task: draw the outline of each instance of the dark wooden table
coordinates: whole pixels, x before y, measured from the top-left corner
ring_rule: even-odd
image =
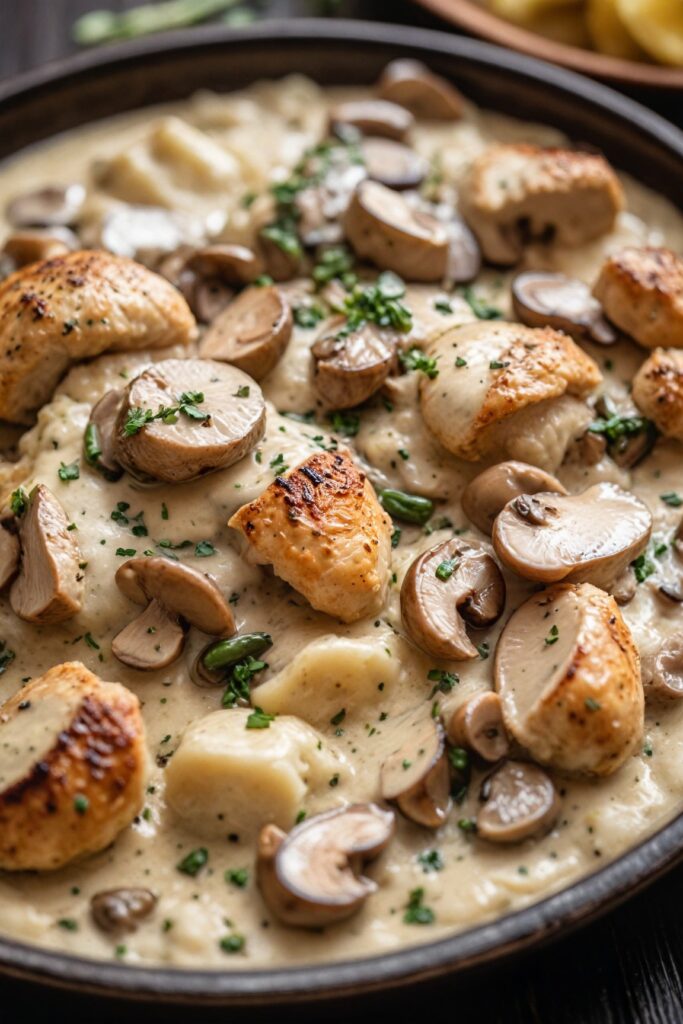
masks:
[[[399,998],[384,997],[373,1009],[373,1016],[400,1022],[419,1019],[459,1023],[472,1020],[484,1024],[615,1024],[632,1021],[647,1024],[676,1024],[683,1021],[683,867],[599,921],[544,950],[536,952],[499,971],[469,981],[446,983],[436,998],[402,993]],[[78,14],[97,7],[122,8],[135,5],[131,0],[0,0],[0,77],[12,75],[73,51],[69,25]],[[27,986],[3,985],[0,991],[0,1019],[7,1024],[38,1019],[81,1021],[133,1020],[168,1021],[177,1017],[163,1008],[149,1008],[138,1013],[76,1000],[74,996],[39,993]],[[436,20],[418,12],[412,4],[395,0],[342,0],[338,10],[341,15],[441,27]],[[263,0],[260,6],[264,16],[318,15],[326,6],[324,0]],[[639,96],[673,119],[683,124],[683,101],[678,97]],[[242,1019],[242,1014],[183,1011],[178,1019],[197,1021]],[[355,1009],[349,1014],[326,1013],[325,1021],[347,1020],[360,1015]],[[278,1021],[312,1019],[308,1013],[278,1014]],[[267,1011],[257,1016],[269,1024],[275,1015]]]

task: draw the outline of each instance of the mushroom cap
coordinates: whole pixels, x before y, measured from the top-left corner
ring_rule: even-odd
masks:
[[[326,333],[330,328],[315,342],[311,349],[314,369],[314,386],[331,409],[343,409],[352,408],[367,400],[383,385],[390,373],[396,366],[396,339],[388,332],[367,321],[357,329],[343,336],[336,333]]]
[[[73,531],[68,530],[68,520],[59,502],[48,488],[40,483],[30,494],[27,508],[20,521],[19,536],[22,553],[20,571],[10,590],[10,604],[16,615],[26,621],[43,625],[63,622],[75,616],[81,609],[84,585],[82,571],[79,566],[82,557]]]
[[[656,348],[641,366],[633,379],[632,394],[634,401],[643,414],[653,421],[659,431],[667,437],[683,442],[683,350]],[[647,440],[647,434],[639,434],[639,438]]]
[[[251,376],[255,380],[261,380],[270,372],[280,359],[290,340],[293,324],[291,309],[283,292],[275,286],[258,287],[254,286],[246,289],[224,309],[211,324],[205,334],[200,345],[199,354],[203,359],[215,359],[232,364]]]
[[[58,381],[73,362],[97,356],[105,352],[148,350],[189,343],[196,335],[196,324],[185,300],[169,282],[132,261],[99,251],[78,251],[18,270],[0,284],[0,418],[19,423],[30,422],[32,412],[49,400]]]
[[[425,158],[406,145],[386,138],[376,138],[368,137],[361,140],[360,147],[367,175],[370,179],[392,189],[398,190],[418,188],[429,172],[429,165]]]
[[[613,323],[645,348],[683,348],[683,257],[669,249],[661,247],[629,247],[616,251],[606,258],[592,292],[602,304],[605,313]]]
[[[78,662],[59,664],[23,687],[0,708],[0,868],[7,870],[55,870],[74,860],[107,847],[122,829],[128,826],[143,805],[147,766],[145,734],[138,698],[121,684],[104,682]],[[80,811],[78,798],[84,798],[85,811]]]
[[[335,134],[343,134],[344,129],[353,128],[365,135],[377,136],[402,141],[414,125],[414,117],[405,107],[382,99],[368,99],[366,100],[354,100],[340,103],[331,108],[329,116],[330,129]]]
[[[395,824],[393,812],[384,810],[373,804],[358,804],[329,811],[307,819],[286,835],[274,825],[266,825],[260,833],[257,866],[257,878],[261,893],[270,910],[284,924],[303,927],[320,927],[344,920],[359,909],[367,897],[377,889],[376,883],[361,874],[364,863],[375,859],[387,846],[393,835]]]
[[[114,934],[134,931],[139,923],[152,914],[158,899],[149,889],[136,887],[112,889],[98,892],[91,897],[90,904],[91,914],[96,925],[105,933]]]
[[[397,59],[388,64],[379,80],[377,88],[378,94],[381,98],[397,103],[409,110],[417,118],[425,120],[435,120],[452,121],[461,119],[464,111],[464,99],[455,87],[444,78],[433,73],[421,62],[410,59]]]
[[[450,743],[473,751],[485,760],[495,762],[508,755],[509,743],[504,724],[500,697],[496,692],[484,691],[475,694],[464,701],[451,716],[448,722],[447,735]]]
[[[129,559],[118,568],[115,577],[115,582],[124,595],[137,604],[144,605],[151,601],[157,601],[171,615],[176,615],[206,633],[217,636],[231,635],[236,631],[232,610],[214,580],[187,565],[161,557],[139,557]]]
[[[389,738],[399,744],[382,763],[380,774],[380,790],[383,800],[394,800],[407,818],[426,827],[437,828],[444,823],[451,808],[450,789],[450,777],[443,724],[432,716],[430,707],[420,706],[390,720]]]
[[[498,767],[486,780],[482,788],[485,801],[477,816],[477,831],[480,838],[499,843],[516,843],[551,828],[560,811],[560,801],[552,781],[542,769],[533,764],[510,760]]]
[[[209,359],[161,360],[139,374],[127,387],[116,425],[116,455],[121,464],[132,472],[167,482],[182,482],[234,464],[251,451],[263,435],[265,428],[265,404],[260,387],[248,376],[236,367]],[[198,407],[208,418],[196,419],[179,413],[175,423],[158,420],[148,423],[132,435],[126,436],[125,425],[134,409],[151,410],[155,413],[162,407],[176,407],[182,395],[198,391],[204,396]]]
[[[88,423],[88,427],[94,428],[100,449],[100,455],[96,458],[95,466],[103,472],[108,479],[116,479],[122,475],[123,470],[116,459],[116,423],[123,399],[123,389],[110,389],[95,404],[91,411]]]
[[[49,260],[63,256],[79,248],[79,241],[76,235],[68,228],[53,227],[55,228],[27,229],[14,232],[5,239],[2,252],[12,260],[15,268],[23,267],[38,261]]]
[[[478,322],[450,329],[441,334],[429,348],[428,354],[437,359],[439,375],[431,380],[424,376],[420,383],[420,407],[426,427],[448,451],[468,461],[477,461],[499,447],[504,451],[521,419],[534,406],[550,407],[550,400],[586,397],[602,380],[598,365],[566,335],[547,327],[534,329],[522,325],[497,321]],[[527,425],[526,433],[534,428]]]
[[[484,533],[490,535],[492,531],[494,520],[510,500],[522,494],[535,494],[540,491],[552,493],[567,494],[566,489],[556,478],[535,466],[517,461],[506,461],[490,467],[479,474],[468,483],[461,496],[462,507],[468,519]]]
[[[12,580],[19,568],[20,562],[20,546],[18,537],[16,533],[9,529],[0,521],[0,591]]]
[[[412,563],[404,579],[401,590],[401,615],[403,625],[413,643],[428,654],[444,660],[466,660],[478,657],[477,649],[467,635],[466,623],[478,629],[490,625],[501,616],[505,603],[505,583],[496,562],[485,551],[476,549],[456,537],[432,547]]]
[[[496,553],[507,567],[525,578],[545,583],[561,581],[588,582],[608,588],[646,547],[652,528],[652,517],[646,505],[634,495],[611,483],[601,482],[576,495],[549,494],[540,492],[535,495],[524,494],[508,502],[495,520],[492,537]]]
[[[617,333],[604,317],[600,303],[594,297],[585,282],[559,273],[536,271],[527,271],[517,275],[512,282],[512,301],[516,316],[523,323],[532,327],[548,326],[564,331],[577,340],[588,339],[603,345],[610,345],[617,341]]]
[[[613,598],[590,584],[563,584],[556,585],[533,595],[511,615],[498,641],[494,668],[496,689],[501,697],[505,725],[515,740],[528,750],[535,761],[568,771],[605,777],[618,769],[638,745],[643,731],[643,693],[638,652],[630,632]]]
[[[86,195],[85,188],[80,184],[73,183],[68,185],[59,185],[49,186],[15,196],[7,205],[5,213],[8,222],[15,227],[48,227],[72,225],[76,221],[84,203]]]
[[[237,244],[214,244],[190,251],[185,265],[201,276],[208,278],[215,277],[235,286],[249,284],[263,272],[263,265],[258,255],[248,248]]]
[[[112,640],[111,651],[117,659],[132,668],[142,671],[150,671],[165,668],[179,657],[183,650],[185,639],[185,631],[179,622],[177,616],[170,615],[158,601],[152,600],[144,611],[120,631]]]
[[[667,701],[677,700],[683,698],[683,631],[679,630],[667,638],[660,646],[655,656],[651,677],[646,684],[646,695],[648,699],[654,697]]]
[[[369,260],[381,269],[394,271],[407,281],[428,282],[439,281],[445,277],[449,254],[449,237],[444,225],[431,215],[411,207],[402,195],[375,181],[365,180],[355,190],[343,219],[345,234],[359,258]]]

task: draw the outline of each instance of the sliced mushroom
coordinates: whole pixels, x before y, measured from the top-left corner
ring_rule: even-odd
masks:
[[[85,200],[85,189],[79,183],[63,186],[50,186],[17,196],[8,203],[6,210],[7,221],[15,227],[43,227],[70,226],[76,221]]]
[[[678,631],[666,639],[659,648],[655,657],[651,677],[647,680],[645,691],[648,698],[653,697],[667,701],[683,699],[683,632]]]
[[[41,260],[50,260],[78,249],[79,242],[75,234],[67,228],[56,227],[51,229],[27,229],[12,233],[5,241],[3,251],[13,262],[16,268],[22,267]]]
[[[68,520],[59,502],[48,488],[41,484],[34,488],[29,497],[28,506],[20,521],[19,536],[22,552],[20,572],[10,591],[10,604],[16,615],[25,620],[43,625],[67,621],[81,610],[83,591],[83,573],[79,566],[82,557],[73,531],[68,530]]]
[[[157,903],[157,898],[149,889],[132,887],[107,890],[96,893],[92,896],[90,903],[91,914],[96,925],[105,933],[112,934],[134,931],[140,922],[151,915]]]
[[[333,409],[347,409],[359,405],[380,389],[396,365],[396,346],[390,334],[370,323],[366,323],[350,333],[327,333],[315,342],[311,350],[313,361],[313,375],[315,387],[328,406]],[[342,320],[336,326],[342,328]]]
[[[181,654],[184,642],[184,625],[189,624],[211,635],[228,636],[235,632],[235,623],[230,606],[213,580],[186,565],[160,557],[131,558],[117,569],[115,580],[118,587],[128,598],[137,604],[146,606],[145,611],[118,633],[112,642],[112,651],[119,660],[133,668],[145,671],[166,667]]]
[[[366,259],[383,269],[392,270],[407,280],[422,282],[440,281],[445,276],[450,253],[449,236],[443,224],[430,214],[412,208],[402,195],[374,181],[363,181],[356,190],[344,217],[344,227],[347,238],[360,258]]]
[[[476,237],[463,219],[457,215],[452,215],[444,222],[449,240],[449,250],[446,271],[446,279],[455,284],[464,283],[474,280],[480,272],[482,260],[481,253]]]
[[[131,382],[126,390],[116,423],[115,458],[130,472],[166,482],[186,481],[234,464],[250,452],[263,435],[265,427],[265,405],[261,390],[254,380],[235,367],[209,359],[164,360],[152,365]],[[157,416],[162,409],[177,411],[141,424],[140,418],[147,414]]]
[[[199,352],[201,357],[224,361],[238,367],[259,382],[273,369],[283,354],[289,342],[293,326],[292,313],[288,302],[282,291],[275,286],[259,287],[255,286],[246,289],[212,322],[201,343]]]
[[[339,103],[330,110],[329,121],[331,132],[343,138],[350,128],[364,135],[383,137],[398,141],[403,140],[414,125],[414,119],[411,113],[403,107],[389,101],[369,99]]]
[[[491,691],[477,693],[464,701],[450,717],[447,727],[447,735],[450,743],[473,751],[486,761],[494,762],[506,757],[509,751],[509,743],[503,720],[501,703],[498,694]]]
[[[18,537],[14,529],[15,523],[14,519],[6,521],[0,519],[0,591],[4,589],[11,581],[18,571],[20,562],[20,546]]]
[[[530,271],[516,275],[512,283],[512,301],[516,316],[523,323],[532,327],[548,326],[564,331],[577,340],[588,339],[602,345],[611,345],[617,341],[617,333],[603,315],[601,304],[593,296],[589,287],[583,281],[558,273]]]
[[[326,812],[307,819],[287,834],[273,825],[266,825],[261,831],[258,844],[257,879],[261,893],[270,910],[282,923],[293,926],[318,928],[342,921],[360,909],[367,897],[377,890],[377,884],[360,873],[365,863],[375,859],[387,846],[394,833],[394,814],[371,804],[359,804]]]
[[[117,418],[123,399],[123,389],[111,389],[93,406],[84,436],[84,450],[86,461],[101,471],[108,480],[117,480],[124,471],[115,456],[116,440],[115,435]]]
[[[463,116],[464,104],[463,97],[454,86],[444,78],[431,72],[428,67],[419,61],[408,59],[400,59],[389,62],[378,83],[377,90],[380,97],[399,104],[407,109],[417,118],[427,120],[440,120],[449,121],[458,120]]]
[[[646,547],[652,528],[652,517],[646,505],[633,494],[604,481],[577,495],[545,494],[523,494],[509,502],[495,520],[492,537],[495,551],[506,566],[525,578],[545,583],[560,581],[589,582],[608,589],[628,566]]]
[[[578,585],[559,584],[533,595],[512,614],[498,640],[495,662],[495,687],[501,698],[505,725],[515,740],[529,751],[534,760],[567,771],[600,776],[610,775],[620,767],[639,743],[643,728],[643,697],[638,654],[632,635],[612,597],[588,583]]]
[[[484,533],[491,535],[495,519],[509,501],[522,494],[532,495],[541,492],[546,492],[566,495],[567,491],[557,479],[539,468],[522,462],[506,461],[490,467],[472,479],[463,491],[461,499],[462,507],[468,519]]]
[[[398,190],[419,188],[429,171],[428,162],[412,149],[401,143],[385,138],[366,138],[361,141],[360,148],[367,176],[371,179],[389,188]]]
[[[187,266],[201,276],[207,278],[217,277],[234,286],[249,284],[263,273],[264,267],[259,257],[247,247],[235,244],[214,244],[193,251],[187,260]]]
[[[0,712],[0,868],[7,871],[53,870],[108,847],[140,812],[144,799],[148,759],[144,724],[138,699],[129,689],[117,683],[104,682],[78,662],[55,665],[41,677],[31,680],[2,705]]]
[[[456,537],[430,549],[414,561],[405,576],[401,590],[401,613],[403,625],[413,643],[430,655],[445,660],[467,660],[477,657],[477,649],[468,637],[466,627],[482,628],[493,624],[502,614],[505,603],[505,584],[497,563],[485,552],[471,547]]]
[[[516,761],[507,761],[493,772],[485,781],[482,787],[483,805],[476,818],[477,833],[481,838],[498,843],[516,843],[551,829],[560,811],[560,801],[552,781],[542,769],[533,764]]]
[[[303,252],[298,238],[291,239],[288,234],[284,240],[278,232],[278,225],[269,224],[260,230],[258,238],[258,245],[259,251],[265,263],[267,273],[275,282],[283,282],[291,280],[302,272]]]
[[[444,823],[451,808],[449,767],[446,749],[444,728],[440,721],[432,716],[429,709],[421,708],[408,712],[395,721],[391,732],[399,737],[400,745],[382,763],[380,775],[380,790],[382,799],[396,802],[402,813],[412,821],[429,828],[438,828]]]

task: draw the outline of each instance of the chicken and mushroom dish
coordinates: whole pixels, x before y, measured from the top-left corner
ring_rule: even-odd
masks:
[[[430,941],[529,904],[607,863],[683,808],[683,220],[673,206],[552,129],[485,113],[422,64],[390,63],[373,90],[324,90],[300,76],[128,116],[86,128],[20,155],[0,169],[0,442],[0,931],[25,942],[128,963],[229,968],[338,960]]]

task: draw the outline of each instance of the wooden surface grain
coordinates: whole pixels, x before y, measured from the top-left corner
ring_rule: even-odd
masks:
[[[676,1024],[683,1021],[683,867],[601,919],[553,945],[519,959],[501,970],[490,969],[469,981],[447,981],[431,994],[403,992],[368,1001],[365,1007],[325,1012],[324,1021],[365,1020],[364,1008],[375,1018],[400,1023],[408,1021],[491,1024]],[[135,4],[129,0],[0,0],[0,79],[74,51],[70,28],[76,15],[103,5],[118,10]],[[136,1011],[56,992],[46,995],[27,985],[1,983],[0,1020],[7,1024],[44,1017],[52,1022],[161,1021],[239,1021],[246,1018],[240,1011],[171,1011],[159,1006]],[[412,3],[395,0],[341,0],[337,10],[347,16],[442,27],[437,21],[418,11]],[[318,15],[326,6],[325,0],[261,0],[262,16]],[[683,124],[683,103],[680,97],[641,95],[640,99]],[[277,1015],[277,1021],[323,1020],[318,1013],[301,1009]],[[276,1015],[268,1011],[247,1017],[271,1024]]]

